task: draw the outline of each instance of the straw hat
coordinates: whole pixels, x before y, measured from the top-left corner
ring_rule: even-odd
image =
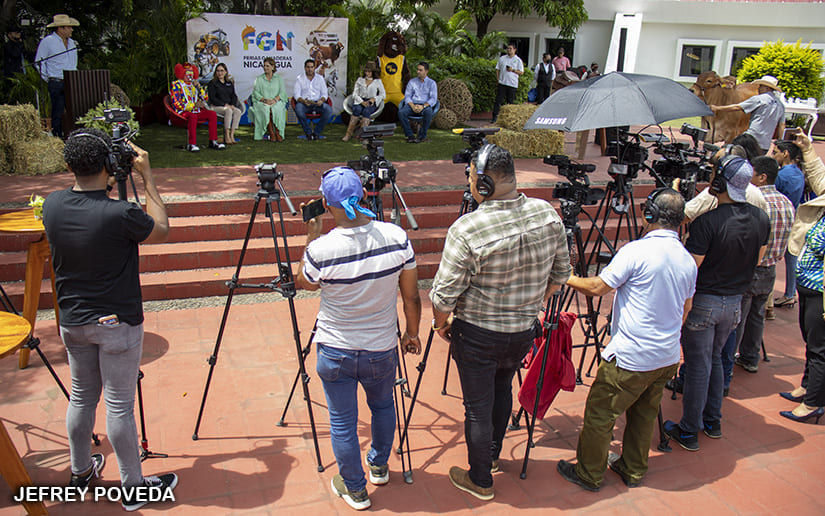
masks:
[[[70,26],[79,26],[79,21],[64,14],[55,15],[51,24],[47,25],[47,28],[52,28]]]
[[[776,91],[782,92],[782,89],[778,85],[778,79],[770,75],[766,75],[759,79],[752,82],[755,85],[762,85],[770,88]]]

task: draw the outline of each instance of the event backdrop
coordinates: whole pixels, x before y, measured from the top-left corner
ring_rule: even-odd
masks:
[[[190,19],[187,23],[187,43],[190,62],[196,63],[200,69],[200,81],[205,84],[212,78],[215,66],[221,62],[225,63],[235,80],[236,93],[242,102],[251,95],[255,78],[263,72],[262,66],[264,57],[273,57],[277,64],[277,72],[284,80],[287,91],[291,98],[296,77],[303,73],[303,62],[308,59],[315,59],[316,72],[324,75],[333,105],[334,114],[340,112],[346,93],[348,19],[342,18],[286,17],[207,13],[201,18]]]

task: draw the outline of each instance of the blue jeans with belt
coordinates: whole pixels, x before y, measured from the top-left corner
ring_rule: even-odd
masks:
[[[63,137],[63,129],[62,125],[63,119],[63,114],[65,110],[65,98],[64,81],[55,79],[49,79],[47,86],[51,104],[51,112],[52,134],[57,137]]]
[[[679,425],[685,433],[698,433],[703,427],[703,422],[714,423],[721,420],[721,407],[723,398],[724,378],[722,363],[722,350],[726,341],[739,322],[741,311],[741,295],[721,296],[706,294],[696,294],[693,299],[693,305],[682,328],[681,341],[683,350],[685,375],[683,390],[683,414]]]
[[[366,394],[366,400],[372,414],[371,423],[372,444],[367,456],[369,463],[380,466],[387,464],[394,440],[395,418],[393,391],[398,361],[396,348],[379,352],[341,349],[318,343],[317,372],[322,381],[329,411],[331,442],[340,473],[348,490],[355,492],[365,488],[366,482],[361,460],[358,433],[358,408],[357,385],[361,384]]]
[[[490,471],[493,460],[498,459],[512,408],[512,379],[535,338],[535,328],[516,333],[504,333],[487,330],[459,319],[453,319],[451,352],[457,366],[461,384],[465,409],[465,437],[468,449],[469,477],[477,485],[484,488],[491,487],[493,483]]]

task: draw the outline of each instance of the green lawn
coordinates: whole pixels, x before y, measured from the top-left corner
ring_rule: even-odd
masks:
[[[295,163],[344,163],[348,160],[358,160],[366,151],[355,137],[348,142],[341,141],[345,131],[344,124],[329,124],[324,131],[326,139],[318,141],[307,141],[296,137],[302,133],[299,125],[287,125],[285,141],[279,143],[253,140],[251,126],[241,126],[235,134],[242,141],[221,151],[207,149],[207,127],[198,127],[198,144],[202,151],[195,153],[187,152],[180,147],[186,143],[186,129],[154,123],[143,127],[134,142],[149,152],[153,167],[162,168],[257,164],[262,162],[290,164]],[[454,154],[466,146],[460,136],[446,130],[430,129],[427,134],[430,141],[418,144],[407,143],[399,124],[394,136],[385,140],[385,157],[391,161],[451,159]]]

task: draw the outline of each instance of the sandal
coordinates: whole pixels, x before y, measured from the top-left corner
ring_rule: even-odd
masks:
[[[783,296],[774,300],[774,307],[784,307],[791,308],[795,305],[796,301],[795,297],[791,296],[792,297],[787,297]]]

